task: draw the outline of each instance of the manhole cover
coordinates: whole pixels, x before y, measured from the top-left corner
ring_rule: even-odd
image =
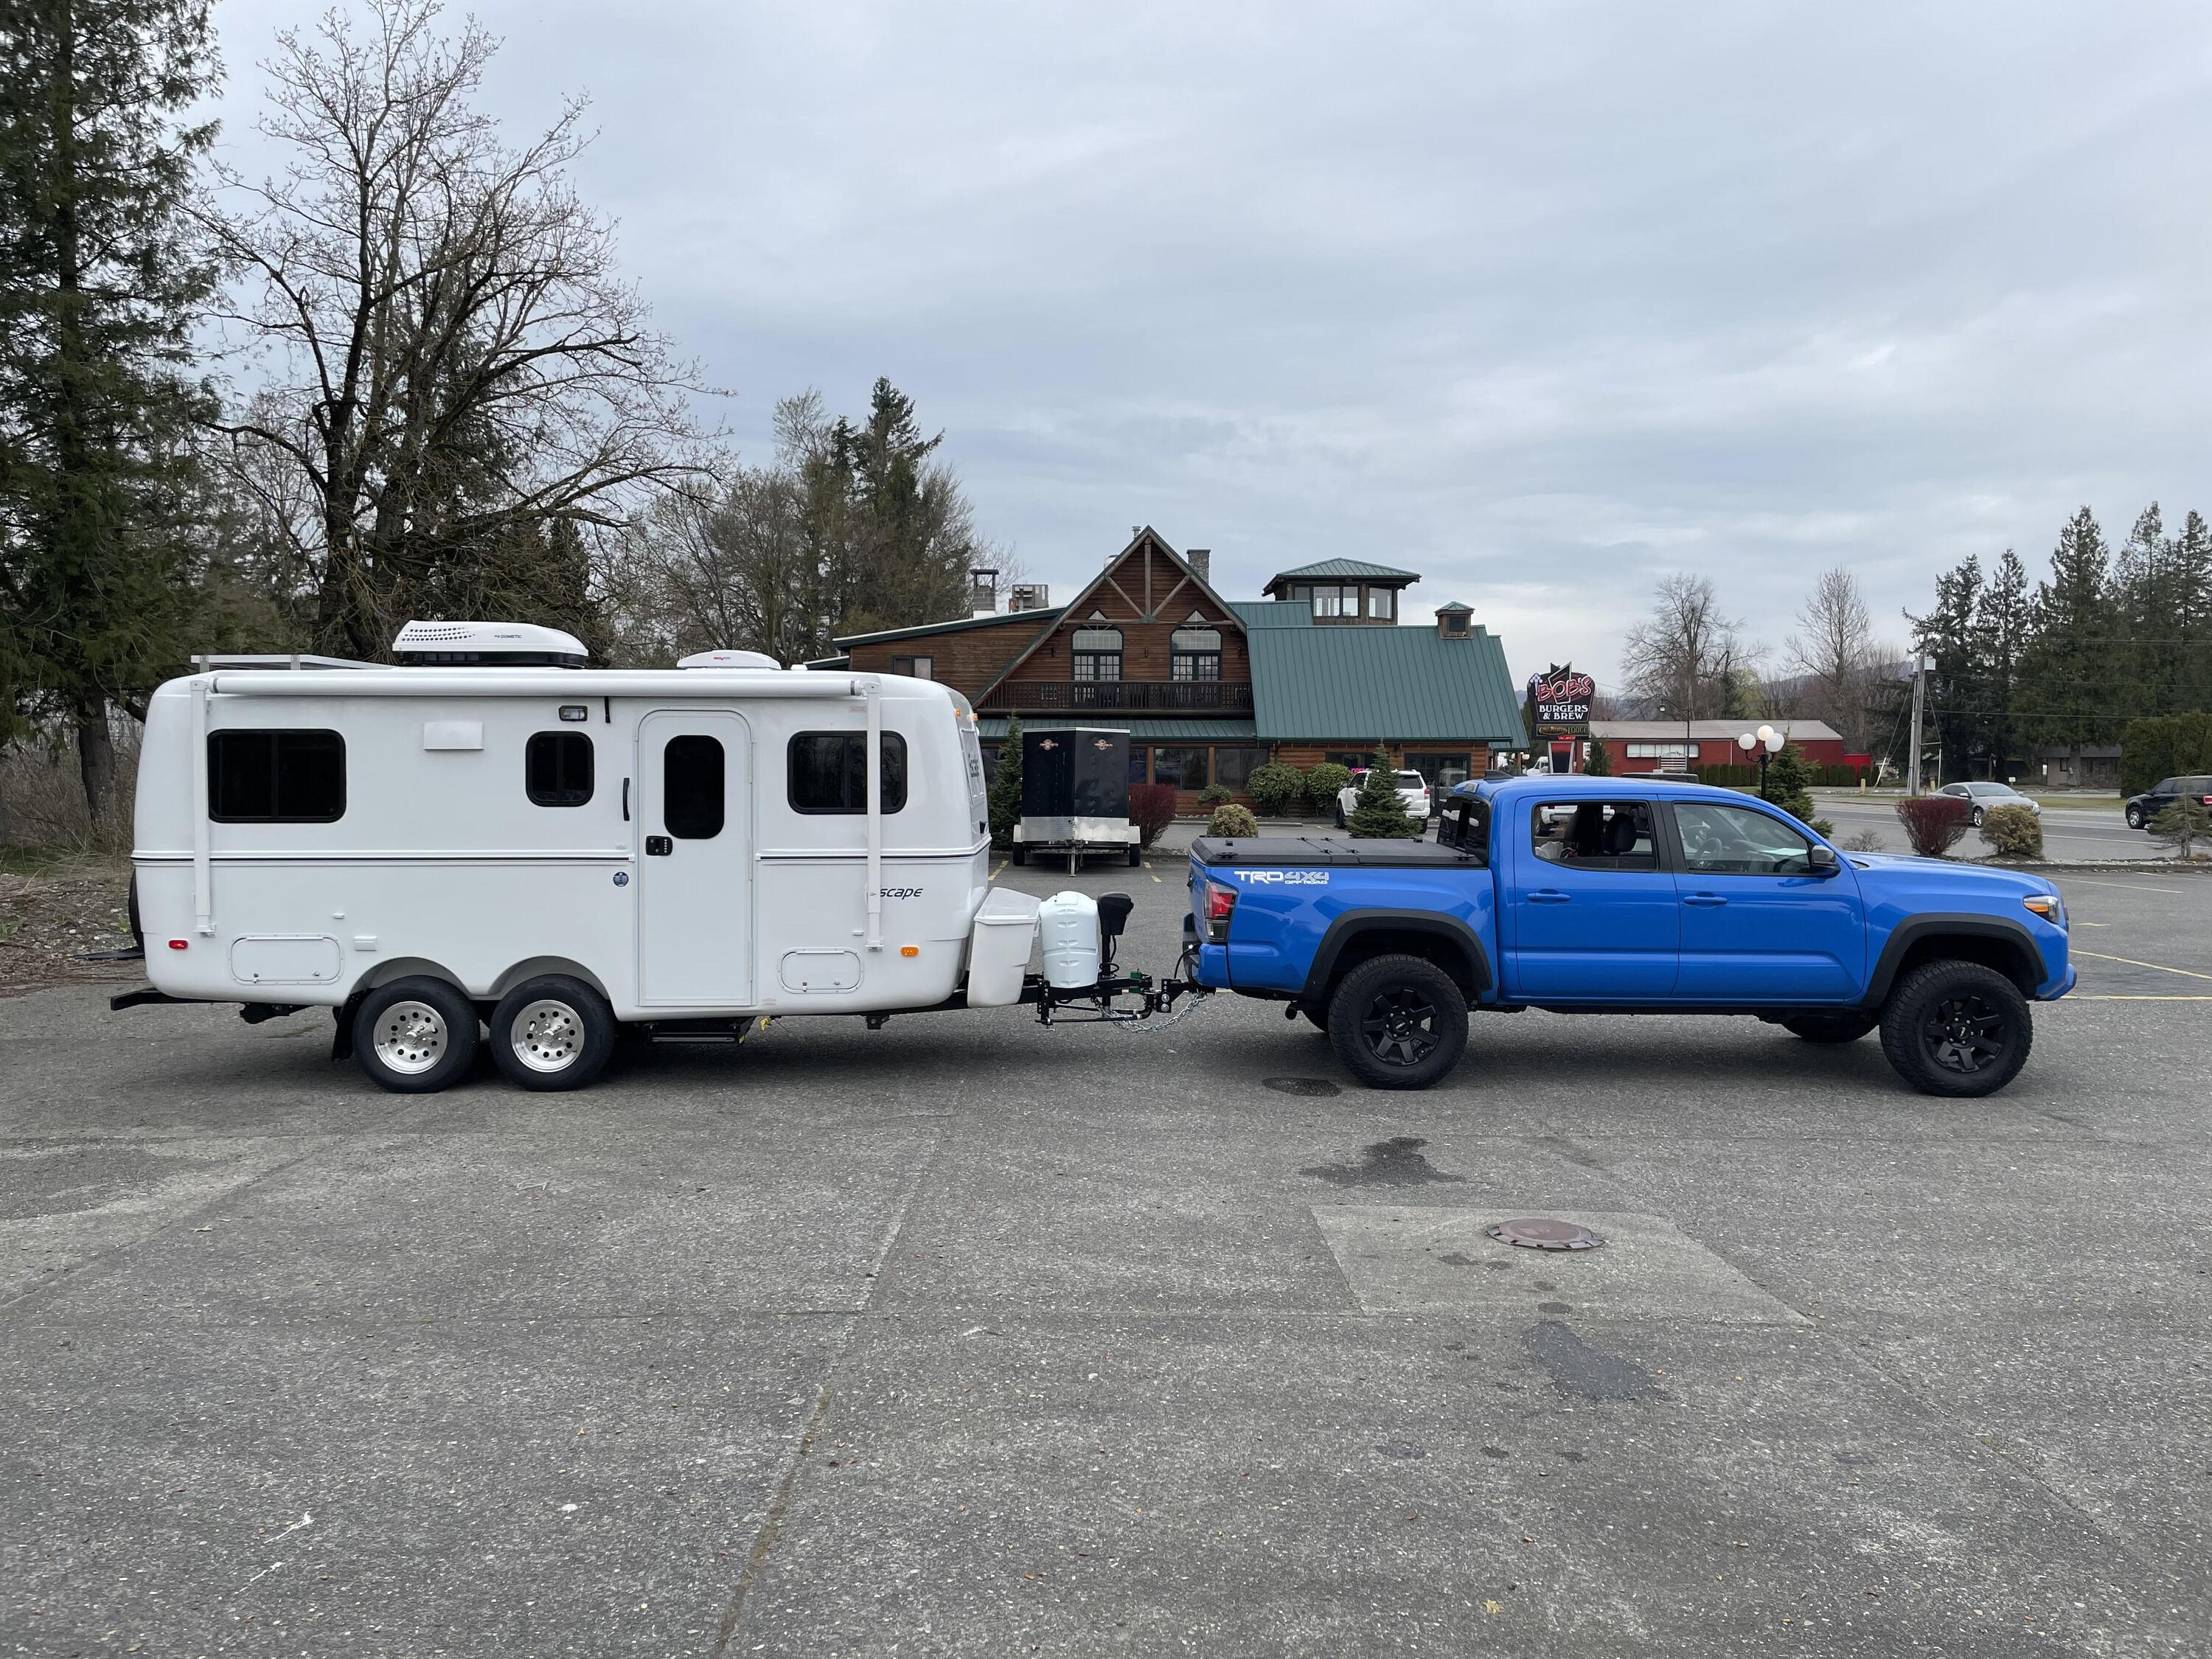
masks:
[[[1262,1079],[1262,1085],[1272,1091],[1297,1097],[1334,1097],[1340,1093],[1340,1086],[1326,1079],[1306,1077],[1280,1077]]]
[[[1521,1218],[1495,1224],[1485,1230],[1488,1236],[1513,1246],[1549,1251],[1583,1251],[1601,1247],[1605,1241],[1586,1227],[1559,1220],[1544,1218]]]

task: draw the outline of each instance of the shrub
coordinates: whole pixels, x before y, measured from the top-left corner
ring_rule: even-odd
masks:
[[[1201,807],[1210,809],[1229,803],[1234,799],[1234,792],[1224,785],[1214,782],[1199,792],[1198,800]]]
[[[2195,859],[2198,844],[2212,842],[2212,813],[2197,799],[2184,795],[2159,812],[2149,825],[2153,836],[2174,848],[2177,856],[2187,861]]]
[[[1820,787],[1855,788],[1858,786],[1863,774],[1856,769],[1839,763],[1823,764],[1814,769],[1813,782]]]
[[[1019,820],[1023,787],[1023,733],[1018,716],[1009,720],[1008,732],[988,794],[988,815],[994,847],[1003,848],[1011,847],[1013,829]]]
[[[1295,768],[1272,761],[1254,769],[1248,779],[1247,791],[1261,811],[1277,817],[1285,812],[1305,794],[1306,780]]]
[[[1604,777],[1613,775],[1612,757],[1605,743],[1601,740],[1593,738],[1590,743],[1584,763],[1584,771],[1587,775]]]
[[[1842,849],[1848,852],[1881,852],[1884,844],[1880,832],[1871,830],[1864,830],[1855,833],[1839,843]]]
[[[1735,763],[1697,765],[1690,769],[1700,783],[1714,787],[1735,788],[1755,787],[1759,781],[1759,770],[1755,764],[1747,766]]]
[[[1141,845],[1149,848],[1176,817],[1177,792],[1171,784],[1132,784],[1128,790],[1128,810],[1130,821],[1139,828]]]
[[[1216,806],[1207,823],[1207,835],[1218,837],[1250,837],[1258,836],[1259,828],[1256,819],[1250,810],[1240,805],[1231,803]]]
[[[1359,788],[1353,812],[1347,818],[1352,836],[1368,838],[1406,838],[1419,833],[1397,793],[1395,771],[1384,750],[1378,746]]]
[[[1939,794],[1906,799],[1898,802],[1895,810],[1914,853],[1927,857],[1942,857],[1963,838],[1971,826],[1972,808],[1963,798]]]
[[[1341,764],[1325,762],[1316,766],[1304,775],[1304,790],[1309,799],[1318,807],[1333,808],[1337,796],[1350,782],[1350,769]]]
[[[2045,852],[2041,817],[2028,806],[2000,806],[1986,810],[1980,832],[1981,839],[1995,849],[1997,857],[2008,859],[2041,860]]]

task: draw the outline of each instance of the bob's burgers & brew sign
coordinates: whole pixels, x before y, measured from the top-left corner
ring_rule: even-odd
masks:
[[[1532,740],[1556,737],[1587,737],[1589,728],[1589,711],[1595,688],[1593,677],[1573,669],[1571,665],[1554,665],[1542,672],[1530,677],[1528,685],[1528,720]]]

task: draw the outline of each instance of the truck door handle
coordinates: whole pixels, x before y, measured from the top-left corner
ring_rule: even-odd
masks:
[[[1536,903],[1564,903],[1570,901],[1571,894],[1557,890],[1547,889],[1533,890],[1528,896],[1529,902]]]
[[[1724,905],[1729,902],[1724,896],[1709,893],[1696,893],[1685,896],[1682,901],[1684,904],[1701,908],[1714,908]]]

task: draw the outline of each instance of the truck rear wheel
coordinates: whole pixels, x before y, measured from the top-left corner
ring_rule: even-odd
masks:
[[[1920,1092],[1941,1097],[1978,1098],[2008,1085],[2025,1064],[2032,1042],[2032,1024],[2027,1000],[2009,978],[1978,963],[1940,959],[1913,969],[1894,986],[1881,1017],[1884,1053],[1901,1078]]]
[[[1337,1057],[1353,1075],[1370,1088],[1405,1090],[1429,1087],[1451,1070],[1464,1052],[1468,1011],[1464,997],[1451,977],[1429,960],[1406,955],[1388,955],[1363,963],[1340,982],[1328,1004],[1326,1029]]]
[[[362,998],[353,1018],[353,1048],[357,1063],[370,1079],[388,1091],[403,1093],[431,1093],[445,1089],[466,1074],[478,1048],[478,1021],[475,1007],[456,986],[428,975],[413,975],[375,988]]]
[[[1854,1015],[1806,1015],[1783,1020],[1783,1028],[1807,1042],[1822,1045],[1838,1045],[1855,1042],[1874,1030],[1879,1020],[1873,1016]]]
[[[532,1091],[558,1091],[582,1088],[599,1075],[613,1052],[618,1026],[606,1001],[587,985],[568,976],[547,975],[524,981],[502,998],[489,1022],[493,1057],[510,1082]]]

